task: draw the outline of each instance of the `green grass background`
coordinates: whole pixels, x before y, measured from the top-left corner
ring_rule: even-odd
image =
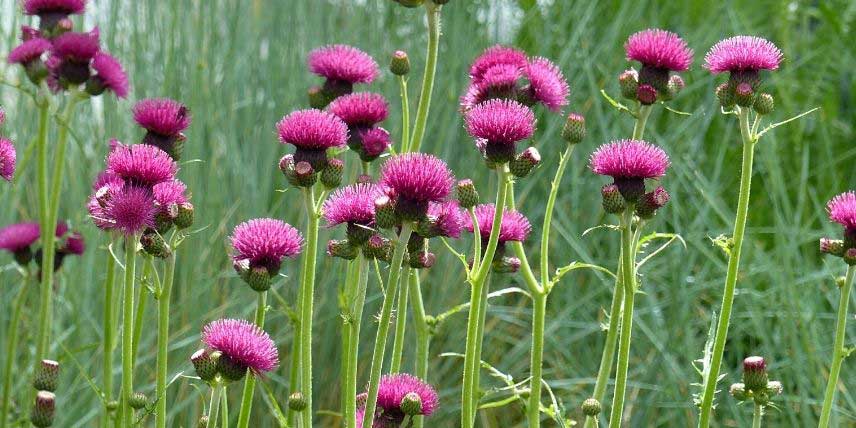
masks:
[[[774,41],[786,54],[782,68],[765,80],[776,101],[775,121],[817,106],[822,111],[768,134],[758,146],[748,233],[729,339],[723,364],[722,391],[738,380],[740,359],[752,354],[767,356],[772,378],[782,380],[786,390],[766,419],[768,426],[791,427],[815,425],[828,369],[838,294],[832,279],[845,271],[842,262],[819,257],[816,239],[840,232],[825,219],[824,203],[835,194],[856,187],[854,131],[854,3],[845,1],[688,1],[452,0],[444,10],[439,69],[424,149],[447,159],[460,177],[473,177],[486,198],[494,186],[462,124],[456,101],[466,82],[467,65],[482,49],[501,41],[556,60],[572,84],[571,109],[586,115],[590,137],[575,152],[559,196],[551,243],[553,266],[579,260],[615,267],[618,235],[603,230],[580,236],[587,228],[614,220],[602,214],[598,189],[605,181],[586,170],[586,158],[598,144],[630,135],[632,122],[612,109],[598,93],[601,88],[617,95],[616,75],[628,66],[621,47],[628,34],[652,26],[678,31],[697,52],[692,70],[684,75],[688,87],[672,105],[692,114],[686,118],[655,108],[646,136],[669,152],[674,163],[663,183],[674,198],[648,229],[682,234],[688,247],[673,246],[642,269],[644,295],[638,299],[626,413],[632,427],[694,426],[693,383],[700,380],[691,363],[700,356],[713,311],[718,311],[726,259],[708,238],[730,233],[737,196],[740,148],[735,117],[721,115],[712,93],[718,80],[700,68],[703,54],[716,41],[735,34],[760,35]],[[197,348],[201,325],[220,316],[251,318],[255,296],[235,275],[227,258],[226,237],[236,223],[255,217],[275,216],[302,227],[298,195],[287,187],[275,164],[287,149],[276,141],[274,125],[286,112],[307,106],[305,90],[320,81],[305,70],[306,52],[325,43],[351,43],[374,55],[384,67],[392,50],[407,49],[416,71],[421,72],[426,38],[423,11],[399,8],[387,0],[196,0],[153,2],[91,0],[85,24],[101,26],[103,43],[128,67],[134,90],[129,101],[103,97],[78,110],[60,213],[84,233],[90,246],[85,257],[67,262],[57,291],[53,356],[64,364],[56,427],[95,427],[101,408],[87,378],[100,385],[103,236],[87,219],[84,206],[92,179],[102,167],[109,137],[136,142],[142,135],[128,114],[134,100],[163,95],[184,101],[194,112],[180,176],[192,189],[198,225],[206,229],[188,239],[180,254],[171,325],[171,373],[193,374],[187,357]],[[579,405],[592,389],[602,346],[602,308],[609,306],[612,283],[602,275],[574,272],[558,285],[549,302],[544,376],[573,419],[581,420]],[[337,411],[339,350],[336,290],[345,263],[320,257],[314,349],[317,410]],[[528,376],[530,314],[527,301],[517,293],[491,301],[484,359],[519,381]],[[463,352],[465,315],[461,313],[442,325],[432,345],[430,379],[441,392],[441,407],[429,426],[457,427],[461,360],[438,356],[442,352]],[[536,226],[529,247],[536,262],[542,207],[563,144],[558,135],[563,118],[541,112],[534,142],[544,157],[544,167],[518,184],[518,203]],[[427,310],[434,315],[469,298],[460,265],[437,243],[438,263],[423,279]],[[0,184],[0,224],[37,219],[33,163],[28,164],[14,185]],[[8,87],[0,87],[0,101],[9,115],[2,134],[15,138],[22,159],[34,138],[36,111],[31,101]],[[288,367],[292,330],[282,304],[295,301],[297,261],[285,265],[287,279],[277,286],[266,326],[280,347],[283,366]],[[207,396],[197,381],[181,378],[170,387],[172,426],[193,426]],[[851,358],[841,374],[834,419],[839,427],[856,425],[856,370]],[[154,390],[155,313],[148,311],[137,371],[138,387],[149,394]],[[10,256],[1,257],[0,338],[5,342],[12,295],[19,286]],[[0,0],[1,53],[12,47],[21,18],[17,0]],[[720,426],[747,426],[752,412],[721,392],[716,419]],[[523,426],[521,405],[483,411],[481,427]],[[371,315],[379,311],[379,289],[371,284],[360,369],[364,380],[375,329]],[[369,89],[385,93],[394,111],[384,126],[400,135],[397,82],[386,73]],[[21,357],[32,350],[36,295],[33,287],[24,321]],[[283,407],[288,393],[285,368],[266,378]],[[258,392],[254,412],[255,426],[275,426]],[[27,375],[16,374],[16,398],[32,399]],[[511,276],[493,282],[492,289],[521,284]],[[420,73],[414,73],[410,86],[415,109]],[[319,414],[317,426],[334,426],[337,418]],[[856,332],[851,311],[848,343],[853,345]],[[13,80],[23,75],[3,65],[3,74]],[[239,402],[240,387],[233,387],[229,400]],[[322,242],[342,231],[322,231]],[[502,386],[485,375],[485,387]]]

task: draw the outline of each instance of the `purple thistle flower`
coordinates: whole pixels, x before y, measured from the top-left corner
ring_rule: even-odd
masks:
[[[568,104],[568,97],[570,93],[569,86],[561,71],[553,62],[546,58],[538,57],[531,60],[523,70],[525,77],[529,80],[528,93],[533,101],[542,103],[549,109],[553,111],[558,111],[564,106]]]
[[[531,137],[535,128],[535,117],[531,109],[515,101],[500,99],[486,101],[476,106],[467,112],[465,119],[468,133],[475,138],[486,140],[487,144],[512,145],[517,142]]]
[[[518,81],[523,75],[523,69],[517,64],[505,64],[501,63],[492,66],[485,70],[479,80],[470,84],[460,101],[462,111],[466,112],[482,102],[495,98],[514,98]]]
[[[230,238],[231,244],[234,250],[233,259],[237,262],[248,261],[250,267],[266,267],[270,273],[277,273],[284,257],[295,257],[301,250],[303,239],[299,232],[292,226],[280,220],[268,218],[260,218],[247,221],[236,226]]]
[[[375,212],[375,201],[382,193],[376,184],[365,183],[360,183],[347,186],[339,189],[332,193],[330,197],[326,200],[323,206],[323,214],[328,226],[336,226],[344,223],[355,224],[366,226],[373,224]]]
[[[517,49],[500,45],[496,45],[488,48],[476,58],[470,68],[470,77],[474,83],[480,84],[488,69],[501,64],[514,66],[520,69],[526,66],[527,62],[527,56],[524,52]]]
[[[410,393],[414,393],[419,396],[422,406],[421,412],[419,414],[427,416],[431,415],[437,408],[439,403],[439,399],[437,394],[433,387],[414,376],[407,374],[390,374],[382,377],[379,383],[377,401],[377,405],[384,410],[384,418],[388,417],[395,418],[399,416],[403,418],[403,413],[401,409],[401,403],[405,396]]]
[[[180,102],[165,98],[153,98],[139,101],[133,108],[133,114],[135,122],[140,126],[150,132],[165,137],[175,137],[188,128],[192,120],[190,110]]]
[[[500,228],[499,240],[500,244],[510,241],[514,241],[521,242],[525,241],[531,231],[531,225],[527,218],[521,213],[517,211],[504,208],[502,222]],[[495,204],[482,204],[474,207],[475,216],[479,223],[479,232],[483,240],[489,239],[496,209]],[[470,217],[466,216],[464,220],[466,229],[470,232],[474,232],[474,226]]]
[[[67,32],[62,34],[53,40],[53,54],[63,60],[71,61],[77,63],[87,63],[94,58],[100,49],[100,33],[97,27],[89,32]]]
[[[107,157],[107,168],[110,172],[131,183],[149,187],[159,183],[173,179],[178,169],[177,165],[168,154],[159,148],[150,145],[141,144],[129,146],[118,145]]]
[[[775,70],[779,67],[783,54],[773,43],[760,37],[748,36],[736,36],[721,41],[714,45],[706,55],[704,67],[713,73],[749,71],[754,72],[761,70]]]
[[[392,190],[395,196],[406,201],[419,204],[424,203],[427,210],[427,202],[438,202],[444,200],[448,195],[454,182],[454,176],[444,161],[430,154],[416,153],[407,153],[392,157],[384,164],[380,174],[380,184]]]
[[[65,16],[73,14],[81,14],[84,12],[87,0],[23,0],[23,10],[26,15],[61,15]]]
[[[153,196],[150,189],[133,185],[125,185],[121,190],[112,193],[104,205],[101,214],[105,215],[100,221],[110,225],[109,229],[117,229],[125,235],[130,236],[140,233],[146,229],[154,227],[155,211]]]
[[[687,71],[692,61],[693,52],[681,38],[675,33],[659,29],[648,29],[632,34],[625,44],[625,52],[628,60],[635,60],[648,67],[678,72]]]
[[[28,249],[33,244],[40,238],[40,228],[38,223],[32,222],[21,223],[9,225],[0,229],[0,250],[8,251],[13,253]]]
[[[466,216],[456,200],[447,200],[449,201],[439,202],[429,204],[427,215],[433,226],[436,230],[436,236],[440,236],[458,239],[466,223]]]
[[[670,164],[667,154],[657,146],[641,140],[619,140],[600,146],[590,157],[590,167],[595,174],[611,176],[616,179],[644,179],[657,178],[663,176]]]
[[[80,255],[84,253],[86,248],[84,239],[82,235],[78,232],[73,232],[67,236],[64,242],[59,249],[60,252],[65,254]]]
[[[827,210],[830,220],[843,226],[849,234],[856,234],[856,192],[850,191],[838,195],[828,202],[827,206]]]
[[[0,137],[0,177],[7,181],[11,181],[14,175],[16,167],[16,150],[13,144],[10,140]]]
[[[220,319],[207,324],[203,329],[202,340],[208,347],[220,352],[235,364],[244,367],[257,374],[274,370],[279,364],[278,352],[276,346],[267,333],[255,325],[244,320],[230,319]]]
[[[345,95],[338,97],[327,107],[329,112],[335,115],[347,124],[349,128],[369,128],[385,120],[388,115],[388,104],[385,98],[379,94],[368,92],[359,92]]]
[[[100,172],[96,178],[93,183],[92,190],[97,191],[101,188],[105,186],[114,184],[120,187],[124,186],[124,180],[120,177],[114,173],[108,170],[103,170],[105,171]]]
[[[37,37],[24,41],[10,52],[7,61],[11,64],[17,64],[26,65],[33,61],[40,59],[44,53],[51,49],[51,42],[43,38]]]
[[[346,82],[350,84],[361,83],[371,83],[379,74],[379,66],[371,56],[355,47],[340,44],[338,45],[330,45],[313,50],[308,57],[308,66],[310,71],[329,80]]]
[[[181,204],[187,202],[187,198],[185,194],[187,187],[183,182],[177,179],[173,179],[173,180],[161,182],[153,186],[153,197],[156,204],[161,206],[166,207],[172,204]]]
[[[373,160],[383,154],[392,143],[389,132],[383,128],[377,127],[364,130],[357,131],[360,139],[362,151],[365,155],[365,158]]]
[[[347,142],[348,131],[347,126],[341,119],[330,113],[315,109],[293,111],[276,124],[281,143],[291,144],[301,149],[312,150],[325,150],[329,148],[344,146]]]
[[[26,41],[35,38],[42,38],[42,34],[40,30],[36,28],[26,25],[21,25],[21,33],[20,37],[21,41]]]
[[[129,84],[127,75],[121,64],[117,59],[102,51],[97,52],[92,63],[92,67],[100,84],[106,89],[111,91],[119,98],[124,98],[128,95]]]

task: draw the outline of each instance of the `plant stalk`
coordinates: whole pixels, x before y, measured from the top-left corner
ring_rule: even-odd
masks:
[[[428,0],[425,4],[427,16],[428,28],[428,40],[427,53],[422,85],[413,133],[410,139],[409,151],[416,152],[420,150],[426,127],[428,114],[432,96],[436,70],[439,47],[439,42],[441,31],[441,10],[442,6],[436,4]]]
[[[312,335],[313,307],[316,265],[319,224],[319,216],[315,208],[315,193],[313,188],[303,188],[305,211],[307,219],[306,244],[301,282],[300,323],[300,356],[301,360],[300,373],[300,380],[302,393],[306,401],[306,408],[301,413],[302,428],[311,428],[313,418],[312,395]]]
[[[405,336],[406,331],[407,311],[409,296],[409,286],[401,286],[399,289],[398,299],[395,311],[395,326],[393,342],[393,348],[391,358],[390,373],[400,373],[403,356]]]
[[[344,356],[346,360],[345,391],[345,419],[347,428],[356,428],[357,424],[356,416],[357,406],[356,402],[358,378],[359,344],[359,336],[368,280],[368,268],[366,258],[361,254],[356,261],[355,267],[357,282],[350,317],[350,322],[347,329],[348,338],[347,343],[348,347]]]
[[[632,222],[634,210],[633,204],[629,204],[622,216],[621,225],[621,267],[622,283],[624,287],[624,298],[618,355],[615,388],[609,424],[609,428],[616,428],[621,427],[629,363],[634,304],[636,288],[635,279],[635,250],[633,246],[633,237]]]
[[[167,416],[167,391],[168,357],[170,310],[171,293],[174,281],[177,252],[176,243],[176,235],[174,234],[169,246],[171,252],[166,261],[166,267],[163,284],[158,297],[158,316],[157,361],[156,398],[157,402],[156,411],[156,427],[161,428],[166,428]]]
[[[419,273],[417,269],[410,269],[409,281],[410,294],[412,295],[411,302],[411,306],[413,313],[414,328],[417,336],[415,370],[416,376],[426,382],[428,382],[428,362],[431,333],[428,326],[421,288]],[[414,428],[423,428],[424,424],[424,416],[418,415],[413,417],[413,424]]]
[[[29,275],[27,275],[13,301],[13,308],[8,329],[3,376],[3,389],[2,393],[3,401],[0,410],[0,427],[6,428],[11,402],[12,387],[13,379],[18,378],[13,373],[14,365],[18,348],[18,340],[20,331],[18,327],[20,320],[22,308],[26,301],[26,297],[28,289]],[[26,361],[19,361],[19,366],[26,365]]]
[[[125,272],[123,290],[123,321],[122,344],[122,383],[120,409],[120,419],[122,427],[130,427],[132,423],[133,411],[130,407],[129,399],[133,393],[133,367],[134,295],[136,252],[136,246],[139,239],[138,235],[125,236]]]
[[[116,262],[112,252],[112,248],[115,241],[111,238],[106,256],[106,276],[104,282],[103,331],[103,351],[104,355],[103,360],[103,386],[104,414],[102,420],[102,426],[107,427],[111,416],[107,406],[113,399],[113,367],[115,343],[116,332],[117,328],[115,320],[115,270]]]
[[[856,274],[856,266],[848,266],[848,268],[844,283],[841,292],[839,303],[836,326],[836,330],[833,348],[833,354],[828,382],[826,387],[819,425],[819,428],[828,428],[831,417],[832,409],[834,402],[835,391],[837,386],[842,364],[847,354],[845,347],[846,325],[850,295],[853,287],[854,277]]]

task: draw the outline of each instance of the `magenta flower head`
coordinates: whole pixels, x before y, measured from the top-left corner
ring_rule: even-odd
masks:
[[[73,232],[66,236],[59,249],[60,253],[68,255],[82,255],[85,251],[85,241],[82,235],[78,232]]]
[[[308,162],[315,171],[319,171],[325,167],[327,162],[326,149],[345,146],[348,139],[348,127],[340,118],[331,113],[315,109],[307,109],[295,111],[282,118],[277,124],[277,129],[280,141],[285,144],[290,144],[296,147],[294,158],[295,164],[302,162]]]
[[[357,131],[360,146],[356,150],[359,155],[361,160],[366,162],[370,162],[381,156],[392,144],[389,132],[385,129],[380,127],[376,127],[365,130]],[[353,149],[350,142],[349,146]]]
[[[121,145],[116,147],[107,157],[107,168],[109,172],[132,184],[149,187],[162,182],[172,180],[178,169],[177,165],[168,154],[159,148],[150,145],[140,144],[128,146]]]
[[[219,319],[208,324],[203,328],[202,337],[202,342],[208,347],[221,353],[218,363],[220,370],[220,375],[229,380],[238,380],[249,370],[253,375],[257,375],[274,370],[279,364],[278,352],[275,344],[268,334],[257,326],[244,320],[230,319]]]
[[[185,139],[183,132],[190,126],[192,119],[190,111],[186,106],[177,101],[165,98],[155,98],[141,100],[133,107],[133,114],[135,122],[148,131],[141,142],[160,148],[166,152],[175,160],[180,159]]]
[[[26,66],[33,62],[41,59],[43,54],[51,49],[51,43],[47,39],[36,37],[24,41],[10,52],[7,61],[11,64],[20,64]]]
[[[232,256],[237,268],[239,266],[245,269],[264,268],[270,276],[276,275],[279,271],[283,259],[287,257],[295,257],[301,250],[303,239],[297,229],[280,220],[268,218],[261,218],[247,221],[236,226],[230,238],[233,251]]]
[[[175,224],[181,228],[188,227],[192,222],[192,217],[188,220],[183,221],[180,217],[188,210],[192,212],[193,208],[189,201],[187,193],[187,186],[178,179],[174,179],[156,184],[152,188],[153,195],[156,211],[155,218],[157,231],[163,234],[167,231]]]
[[[850,191],[838,195],[828,202],[827,206],[827,210],[830,220],[843,226],[845,230],[845,244],[847,248],[856,248],[856,192]]]
[[[128,95],[129,85],[127,74],[118,60],[105,52],[99,51],[94,57],[92,63],[92,67],[96,74],[87,81],[86,89],[89,94],[94,96],[101,95],[106,89],[112,92],[119,98],[124,98]]]
[[[40,238],[40,229],[38,223],[32,222],[23,223],[15,224],[0,228],[0,250],[7,251],[13,254],[17,263],[23,266],[27,264],[32,260],[33,254],[30,247]]]
[[[375,215],[375,200],[383,194],[377,185],[369,183],[358,183],[338,189],[326,200],[323,206],[323,215],[329,227],[347,223],[349,240],[358,245],[362,244],[370,237]]]
[[[99,221],[110,225],[109,229],[116,229],[128,237],[142,233],[145,229],[154,227],[156,211],[151,189],[134,185],[125,185],[121,190],[111,193],[109,199],[104,204],[102,213],[105,218],[96,220],[96,225]]]
[[[386,119],[388,115],[388,104],[385,98],[380,94],[368,92],[360,92],[345,95],[338,98],[331,103],[328,107],[328,111],[337,116],[346,123],[351,130],[372,127]]]
[[[527,218],[520,212],[507,209],[503,209],[503,216],[500,231],[499,240],[500,244],[511,241],[524,242],[531,231],[531,225]],[[475,214],[479,224],[479,232],[482,238],[483,245],[486,245],[490,235],[496,208],[494,204],[481,204],[474,208]],[[471,219],[468,215],[465,219],[465,228],[470,232],[474,232],[474,227]]]
[[[390,374],[382,377],[378,388],[377,405],[383,411],[379,418],[394,424],[400,424],[407,415],[420,415],[429,416],[437,409],[439,402],[438,396],[433,387],[414,376],[407,374]]]
[[[523,68],[516,64],[504,64],[500,63],[492,66],[484,71],[479,79],[471,83],[460,101],[462,111],[466,112],[481,103],[491,99],[501,98],[508,99],[518,99],[518,84],[523,75]]]
[[[493,162],[502,163],[512,160],[515,154],[515,143],[531,137],[535,128],[535,120],[534,113],[527,107],[515,101],[495,99],[487,101],[478,105],[466,113],[465,120],[468,133],[480,141],[479,145],[483,146],[486,159]]]
[[[659,29],[649,29],[632,34],[625,44],[626,59],[640,62],[642,66],[638,76],[638,86],[642,93],[636,97],[644,104],[649,105],[654,103],[657,99],[666,100],[670,99],[670,93],[674,92],[677,88],[669,90],[670,72],[682,72],[688,69],[693,59],[693,52],[681,38],[675,33]]]
[[[310,71],[326,79],[322,91],[328,100],[333,100],[339,96],[352,92],[354,84],[362,83],[367,84],[372,82],[379,74],[379,66],[371,56],[361,50],[351,46],[338,44],[325,46],[314,50],[309,54],[307,63]]]
[[[721,41],[714,45],[706,55],[704,67],[712,73],[717,74],[725,72],[735,73],[740,72],[751,72],[756,73],[761,70],[776,70],[779,66],[783,56],[781,51],[771,42],[763,38],[751,36],[736,36]]]
[[[469,76],[474,84],[481,84],[486,75],[490,69],[498,65],[505,65],[512,67],[504,69],[506,74],[508,70],[521,69],[527,65],[527,56],[525,52],[514,48],[500,45],[496,45],[488,48],[476,58],[470,68]]]
[[[564,106],[568,104],[568,97],[570,93],[569,86],[560,69],[551,61],[542,57],[538,57],[531,60],[523,70],[523,74],[529,82],[528,86],[523,89],[521,98],[527,105],[542,104],[552,111],[558,111]]]
[[[590,167],[594,173],[612,177],[622,196],[628,201],[634,203],[645,193],[644,179],[662,178],[670,164],[668,156],[662,149],[655,145],[641,140],[619,140],[600,146],[590,157]]]
[[[70,32],[64,33],[53,40],[53,49],[52,54],[60,61],[56,67],[61,84],[64,88],[69,84],[78,85],[86,82],[90,77],[89,65],[100,49],[100,31],[96,28],[89,32]]]
[[[60,19],[65,18],[73,14],[83,14],[87,1],[85,0],[23,0],[23,10],[26,15],[36,15],[45,20],[56,21]]]
[[[421,237],[428,238],[438,237],[459,238],[464,227],[466,216],[456,200],[448,200],[441,202],[433,202],[429,204],[426,218],[419,223],[417,232]]]
[[[16,150],[13,144],[10,140],[0,137],[0,177],[7,181],[11,181],[14,175],[16,167]]]
[[[407,153],[390,158],[384,165],[380,174],[380,184],[385,188],[388,195],[395,205],[395,213],[404,220],[418,220],[423,218],[427,212],[430,202],[439,202],[446,199],[449,194],[454,183],[454,176],[444,161],[432,155],[420,153]]]

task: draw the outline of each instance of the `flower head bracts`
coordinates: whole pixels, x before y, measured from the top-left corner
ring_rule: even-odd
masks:
[[[221,319],[210,323],[203,328],[202,339],[206,346],[221,353],[232,363],[255,374],[259,374],[273,370],[278,366],[279,360],[276,346],[267,333],[255,325],[244,320],[230,319]]]
[[[779,66],[783,56],[781,51],[771,42],[760,37],[748,36],[736,36],[720,41],[706,54],[704,67],[714,73],[750,71],[755,72],[762,70],[776,70]]]

